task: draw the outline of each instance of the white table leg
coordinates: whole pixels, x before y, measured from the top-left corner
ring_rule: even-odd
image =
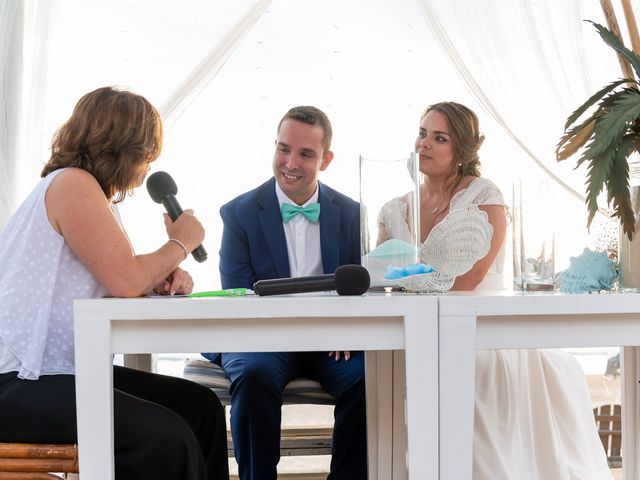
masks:
[[[75,343],[77,423],[79,454],[79,467],[83,478],[95,480],[110,480],[114,479],[113,440],[113,370],[111,354],[109,350],[110,340],[110,322],[100,317],[100,313],[89,309],[86,304],[75,305],[74,324],[76,339],[80,334],[85,339],[91,338],[91,342]]]
[[[638,422],[640,418],[640,405],[638,404],[639,392],[638,380],[640,371],[640,347],[622,347],[621,352],[622,399],[622,450],[623,476],[624,480],[631,480],[639,478],[640,469],[639,460],[638,449],[640,445],[640,432]]]
[[[392,418],[393,414],[392,407],[392,351],[367,351],[365,355],[367,415],[368,462],[369,480],[382,480],[391,478],[392,458]]]
[[[406,381],[407,403],[406,407],[408,469],[410,480],[437,479],[439,470],[438,445],[438,302],[426,302],[424,298],[416,297],[418,307],[405,313],[405,335]],[[446,477],[451,479],[465,477]]]
[[[439,358],[440,424],[440,479],[472,479],[472,473],[474,408],[475,390],[475,350],[476,318],[474,313],[467,315],[441,316],[439,326]]]
[[[377,374],[377,358],[378,352],[373,351],[369,352],[365,352],[365,380],[366,402],[367,432],[368,475],[368,480],[378,480],[377,469],[378,439],[377,420],[378,403]]]
[[[395,480],[406,480],[408,477],[407,464],[407,438],[406,411],[406,384],[405,355],[404,351],[393,351],[393,443],[392,447],[393,451],[393,474],[392,478]]]

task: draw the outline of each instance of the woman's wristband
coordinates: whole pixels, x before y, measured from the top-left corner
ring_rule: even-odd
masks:
[[[173,238],[169,238],[168,242],[173,242],[180,246],[184,252],[185,258],[186,259],[189,253],[186,247],[180,240]]]

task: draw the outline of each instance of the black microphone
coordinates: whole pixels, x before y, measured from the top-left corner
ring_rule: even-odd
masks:
[[[368,270],[360,265],[351,264],[341,266],[337,268],[334,274],[329,274],[314,276],[261,280],[255,282],[253,286],[254,292],[260,296],[329,291],[336,290],[339,295],[362,295],[367,291],[370,285],[370,276]]]
[[[175,182],[169,174],[163,171],[158,171],[149,176],[146,183],[147,190],[154,202],[163,204],[170,217],[174,221],[184,212],[175,196],[178,190]],[[207,253],[203,246],[200,245],[191,252],[195,260],[200,263],[204,262],[207,258]]]

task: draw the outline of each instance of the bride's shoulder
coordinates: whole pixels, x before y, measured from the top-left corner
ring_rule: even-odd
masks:
[[[504,199],[502,193],[496,184],[492,181],[486,178],[480,177],[465,177],[461,182],[466,182],[466,187],[455,194],[452,204],[456,204],[463,206],[468,204],[485,205],[493,204],[504,205]]]
[[[474,177],[471,181],[469,187],[473,186],[474,189],[481,190],[489,190],[500,191],[499,187],[491,180],[487,178],[481,177]]]
[[[470,176],[470,175],[462,178],[459,183],[454,193],[454,194],[468,189],[475,181],[480,179],[480,177]]]

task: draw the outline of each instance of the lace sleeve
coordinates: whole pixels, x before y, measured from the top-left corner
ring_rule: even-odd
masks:
[[[491,184],[479,192],[474,202],[473,203],[477,205],[504,205],[504,199],[501,191],[495,185]]]
[[[392,238],[398,239],[409,242],[412,237],[411,233],[407,224],[407,213],[408,207],[406,202],[397,197],[383,205],[377,219],[378,227],[378,232],[377,245]]]
[[[476,178],[467,188],[455,194],[451,201],[451,210],[455,210],[463,208],[470,204],[481,205],[505,205],[504,198],[499,188],[490,180],[483,178]]]

